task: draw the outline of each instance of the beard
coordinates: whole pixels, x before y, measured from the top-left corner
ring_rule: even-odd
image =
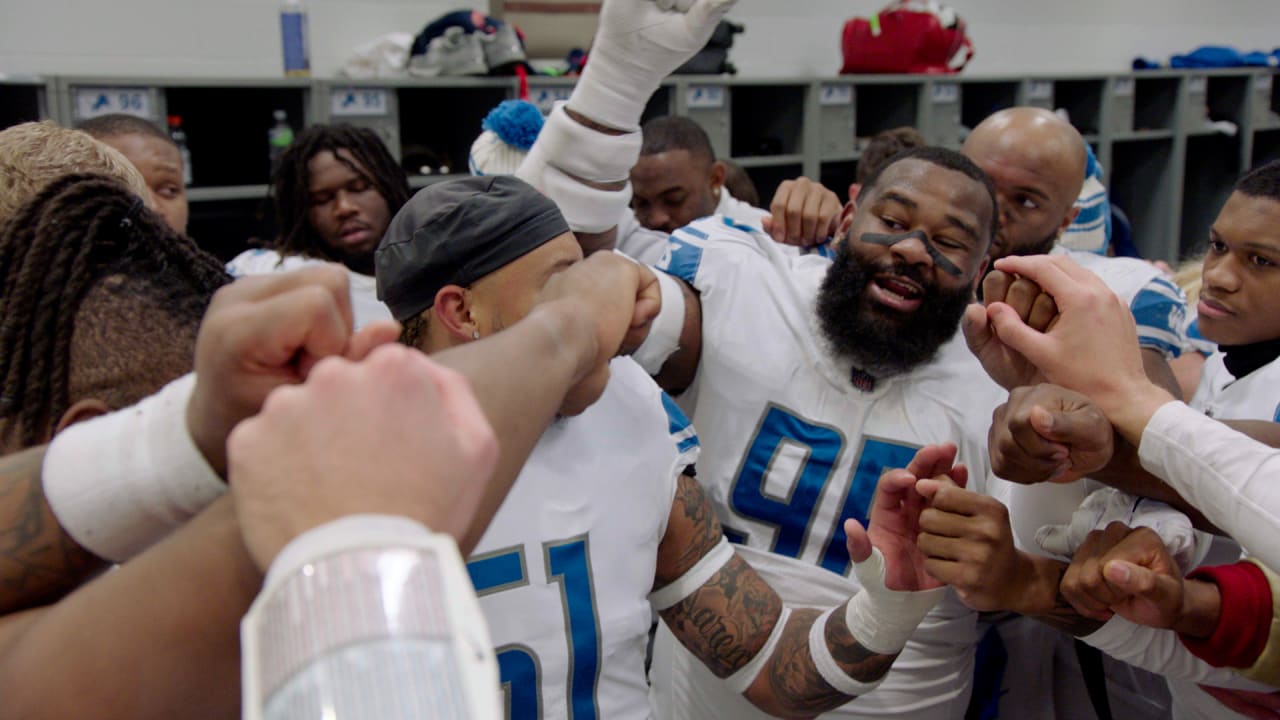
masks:
[[[1061,233],[1056,227],[1050,235],[1038,241],[1011,246],[1002,244],[1000,257],[1013,256],[1032,256],[1048,254],[1055,246]],[[993,257],[993,260],[999,258]]]
[[[850,249],[850,242],[839,244],[832,264],[822,282],[817,298],[816,311],[822,336],[835,356],[877,377],[888,377],[904,373],[933,359],[940,347],[955,335],[965,309],[973,298],[968,286],[952,290],[944,290],[927,281],[921,271],[902,262],[880,265],[864,260]],[[875,275],[890,274],[911,279],[923,288],[922,302],[915,311],[903,313],[868,299],[867,290]]]

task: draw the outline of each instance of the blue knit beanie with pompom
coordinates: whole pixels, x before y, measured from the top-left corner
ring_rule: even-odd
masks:
[[[469,159],[470,174],[480,176],[513,174],[534,143],[544,123],[544,118],[536,106],[524,100],[506,100],[489,112],[482,122],[482,131],[471,147]]]

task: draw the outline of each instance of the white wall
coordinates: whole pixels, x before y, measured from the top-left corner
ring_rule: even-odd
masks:
[[[270,0],[0,0],[0,73],[33,74],[278,76],[281,65],[276,1]],[[978,74],[1125,70],[1135,54],[1167,60],[1168,55],[1202,44],[1231,44],[1246,49],[1272,49],[1276,44],[1275,28],[1280,25],[1280,3],[1270,0],[1123,0],[954,0],[953,4],[969,24],[978,53],[969,70]],[[832,74],[839,68],[839,29],[847,17],[877,11],[887,0],[740,0],[731,17],[748,25],[732,56],[744,76]],[[487,6],[486,0],[308,0],[314,74],[331,76],[354,45],[393,30],[417,32],[430,19],[447,10]]]

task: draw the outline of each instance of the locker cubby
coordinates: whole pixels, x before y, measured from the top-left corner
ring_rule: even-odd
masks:
[[[1057,80],[1054,85],[1054,107],[1066,110],[1074,127],[1084,135],[1098,135],[1101,131],[1101,115],[1102,101],[1106,83],[1100,79],[1085,79],[1083,80]]]
[[[783,181],[800,177],[803,173],[803,167],[800,163],[777,164],[744,166],[745,171],[751,179],[757,190],[762,204],[766,206],[770,203],[775,194],[778,187]]]
[[[481,122],[492,109],[510,96],[507,84],[489,81],[474,81],[478,84],[462,86],[432,85],[399,87],[398,94],[401,147],[401,164],[410,176],[459,174],[467,172],[470,148],[481,131]]]
[[[841,202],[849,202],[848,191],[851,185],[856,182],[858,161],[841,161],[837,162],[826,162],[821,165],[820,180],[823,186],[836,193]]]
[[[1172,172],[1173,141],[1169,139],[1148,139],[1117,143],[1113,146],[1109,181],[1110,201],[1126,213],[1131,223],[1134,242],[1144,258],[1175,260],[1178,246],[1172,219],[1174,215],[1173,194],[1175,179]]]
[[[1242,165],[1240,138],[1216,134],[1187,138],[1186,169],[1183,180],[1179,257],[1186,257],[1205,244],[1209,229],[1239,176]]]
[[[268,133],[274,122],[273,111],[284,110],[295,133],[300,131],[310,122],[306,110],[309,100],[306,87],[164,87],[165,115],[180,116],[191,156],[193,187],[266,185],[270,177],[270,155]]]
[[[730,141],[732,157],[759,157],[793,155],[803,152],[803,130],[807,85],[734,85],[731,89]]]
[[[1016,81],[984,82],[964,82],[961,86],[961,122],[965,128],[971,129],[987,117],[996,111],[1018,105],[1020,83]]]
[[[920,114],[921,82],[905,82],[899,84],[877,83],[856,86],[857,96],[855,130],[859,139],[869,138],[882,131],[903,126],[919,127],[921,123]]]
[[[45,85],[36,83],[0,83],[0,130],[14,125],[43,119],[48,116]]]
[[[1178,96],[1181,77],[1137,77],[1135,81],[1133,131],[1158,130],[1169,130],[1174,128],[1179,105]]]

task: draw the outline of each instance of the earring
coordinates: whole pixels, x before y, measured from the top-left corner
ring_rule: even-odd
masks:
[[[474,340],[476,340],[480,339],[480,335],[478,331],[479,330],[473,330],[472,336]]]

